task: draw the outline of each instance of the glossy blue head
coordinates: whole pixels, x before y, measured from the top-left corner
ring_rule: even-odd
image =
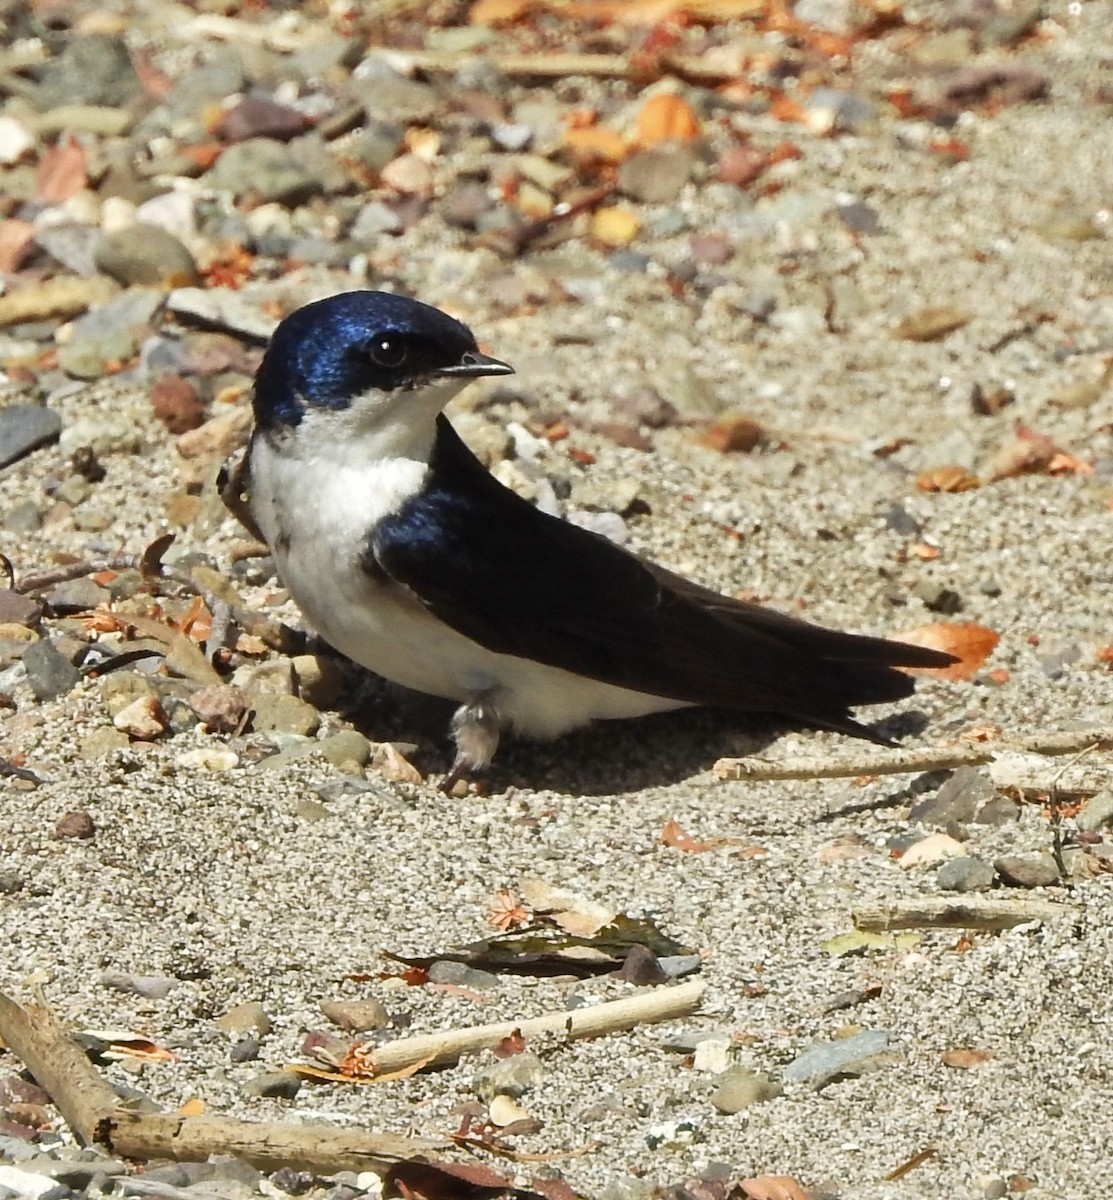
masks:
[[[314,302],[295,311],[279,324],[255,376],[254,410],[257,423],[262,427],[297,426],[310,408],[346,410],[357,397],[371,392],[390,393],[413,389],[436,380],[512,373],[510,366],[480,353],[469,328],[440,310],[404,296],[378,291],[354,291]]]

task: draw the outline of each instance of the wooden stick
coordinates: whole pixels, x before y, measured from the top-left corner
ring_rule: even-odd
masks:
[[[106,1140],[116,1155],[143,1160],[205,1161],[212,1154],[237,1156],[262,1170],[272,1171],[284,1167],[328,1176],[341,1170],[386,1172],[395,1162],[449,1147],[448,1141],[366,1132],[361,1129],[343,1129],[320,1123],[248,1122],[220,1116],[187,1116],[171,1113],[136,1113],[117,1108],[109,1119]]]
[[[947,770],[962,766],[985,765],[1008,753],[1023,753],[1053,756],[1074,753],[1092,747],[1105,749],[1113,745],[1113,730],[1103,729],[1040,734],[1004,743],[991,743],[968,746],[918,747],[888,749],[871,747],[849,757],[800,756],[778,761],[750,758],[722,758],[716,762],[713,769],[717,778],[723,781],[742,780],[798,780],[915,773]]]
[[[920,897],[910,900],[897,900],[882,904],[862,906],[853,911],[852,918],[856,928],[870,932],[883,932],[919,928],[947,928],[993,930],[1004,930],[1024,923],[1049,921],[1069,911],[1067,906],[1036,899],[985,899],[957,901]]]
[[[626,55],[557,52],[547,54],[495,53],[475,55],[489,62],[502,74],[512,78],[563,78],[569,76],[587,76],[599,78],[625,78],[642,76],[644,71]],[[744,62],[710,60],[695,56],[664,55],[653,63],[655,73],[672,74],[704,84],[723,83],[739,77],[745,66]],[[461,55],[456,52],[405,50],[390,51],[387,57],[396,58],[412,69],[431,74],[454,73],[460,69]]]
[[[115,1092],[100,1076],[79,1046],[71,1039],[45,1003],[39,1000],[24,1009],[4,993],[0,993],[0,1037],[23,1062],[41,1088],[51,1096],[68,1124],[86,1145],[102,1139],[104,1125],[119,1102]]]
[[[370,1058],[376,1074],[390,1073],[419,1062],[432,1065],[454,1062],[462,1055],[493,1047],[516,1032],[528,1040],[551,1034],[563,1034],[569,1038],[593,1037],[650,1023],[689,1015],[697,1009],[705,989],[704,982],[697,980],[687,984],[647,991],[633,997],[520,1021],[510,1021],[396,1040],[379,1047]]]
[[[396,1161],[450,1146],[446,1141],[342,1129],[323,1124],[257,1123],[216,1116],[187,1116],[171,1113],[135,1113],[123,1108],[111,1087],[102,1078],[43,1001],[38,1001],[25,1009],[0,992],[0,1037],[23,1062],[40,1086],[47,1092],[83,1144],[101,1143],[115,1154],[138,1159],[164,1158],[179,1161],[203,1161],[213,1154],[233,1154],[269,1171],[285,1166],[328,1174],[343,1170],[386,1172]]]

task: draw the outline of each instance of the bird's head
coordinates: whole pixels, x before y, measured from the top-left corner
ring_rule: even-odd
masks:
[[[256,374],[253,400],[256,422],[262,430],[292,430],[338,418],[347,437],[431,425],[433,416],[467,383],[478,376],[512,374],[511,366],[481,353],[469,328],[438,309],[401,295],[367,290],[341,294],[303,306],[280,322]]]

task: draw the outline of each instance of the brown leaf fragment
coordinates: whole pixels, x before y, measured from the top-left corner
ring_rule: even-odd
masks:
[[[999,449],[990,462],[989,478],[993,482],[1021,475],[1046,472],[1056,456],[1062,453],[1050,437],[1023,426],[1018,426],[1014,440]]]
[[[501,1059],[512,1057],[523,1052],[527,1046],[525,1040],[519,1031],[515,1030],[512,1034],[505,1037],[493,1048],[492,1053],[496,1058]]]
[[[944,1065],[957,1069],[972,1069],[983,1065],[990,1060],[991,1056],[988,1051],[972,1048],[954,1048],[943,1052],[942,1059]]]
[[[940,650],[954,655],[959,661],[943,668],[911,668],[908,673],[952,680],[968,680],[985,662],[1000,640],[1000,635],[985,627],[972,623],[940,623],[902,632],[894,640],[912,645]]]
[[[761,1176],[740,1181],[741,1194],[749,1200],[808,1200],[808,1195],[796,1180],[787,1176]]]
[[[477,1163],[436,1162],[423,1156],[394,1164],[384,1176],[383,1197],[404,1197],[408,1200],[497,1200],[501,1197],[537,1197],[538,1193],[521,1191],[515,1187],[511,1180],[488,1167]]]
[[[885,1181],[894,1181],[899,1179],[927,1161],[937,1156],[938,1152],[934,1146],[926,1146],[884,1176]]]
[[[918,474],[916,480],[917,489],[927,492],[957,493],[977,489],[980,485],[978,478],[966,469],[956,465],[944,465],[926,469]]]
[[[663,828],[659,839],[662,844],[679,850],[686,853],[701,853],[715,849],[712,843],[698,841],[685,831],[674,819],[670,819]]]
[[[967,324],[972,318],[971,314],[961,309],[949,306],[923,308],[907,316],[897,323],[893,332],[898,338],[919,342],[927,342],[939,340]]]

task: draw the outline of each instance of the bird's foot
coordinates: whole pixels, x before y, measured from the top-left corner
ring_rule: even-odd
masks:
[[[498,747],[502,721],[488,694],[483,692],[455,711],[450,728],[456,747],[456,755],[449,771],[440,783],[441,792],[451,792],[458,781],[469,779],[489,765]]]

